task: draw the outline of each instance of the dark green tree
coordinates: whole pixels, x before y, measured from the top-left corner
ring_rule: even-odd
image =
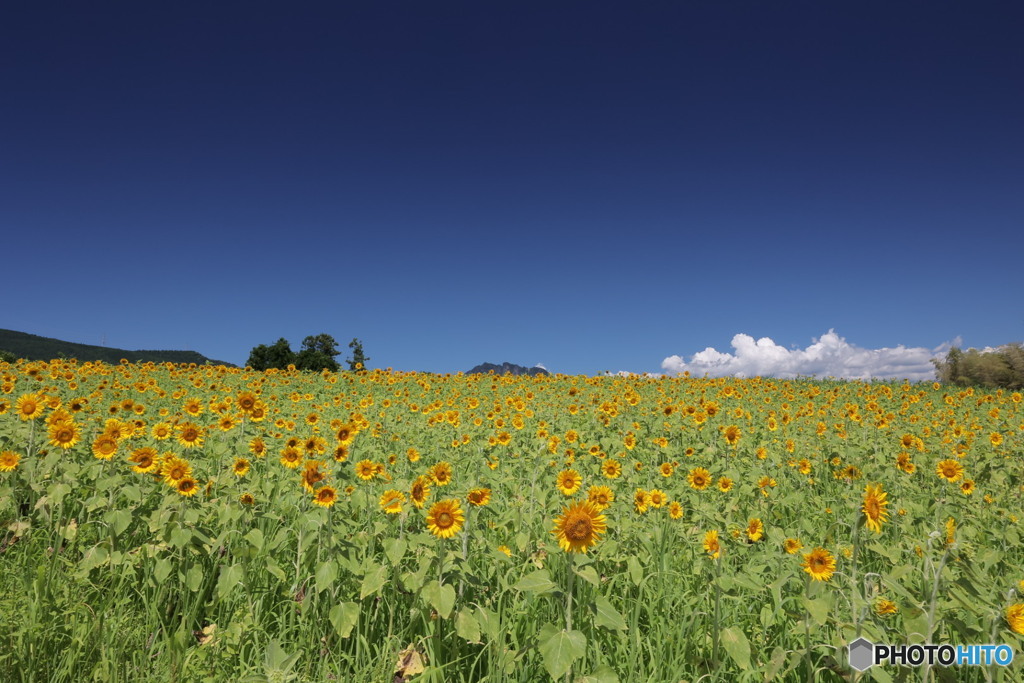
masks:
[[[0,350],[0,362],[16,363],[18,357],[13,353],[9,351],[4,350]]]
[[[288,340],[281,338],[271,346],[261,344],[252,349],[246,365],[256,370],[263,371],[271,368],[284,369],[290,364],[296,363],[296,356],[291,349]]]
[[[365,370],[370,359],[365,356],[362,343],[358,338],[354,338],[348,345],[353,350],[351,358],[347,360],[350,370],[355,371],[361,369]]]
[[[334,358],[340,354],[336,340],[329,334],[320,334],[313,336],[308,336],[304,339],[302,348],[296,356],[295,363],[297,368],[301,370],[317,371],[328,370],[335,372],[340,371],[340,365]]]

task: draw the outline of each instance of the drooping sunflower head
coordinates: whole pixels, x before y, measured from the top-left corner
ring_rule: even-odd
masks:
[[[886,507],[888,505],[887,498],[887,493],[882,490],[881,485],[869,485],[866,487],[862,510],[865,516],[865,524],[868,528],[876,533],[880,533],[882,523],[887,520],[888,514]]]
[[[469,491],[467,495],[467,499],[470,504],[474,506],[485,506],[491,501],[491,488],[476,488]]]
[[[551,532],[556,538],[561,548],[567,552],[584,553],[598,541],[607,528],[604,515],[589,501],[585,501],[568,506],[563,509],[562,515],[555,520],[555,527]]]
[[[702,544],[704,549],[712,559],[717,559],[720,557],[721,549],[718,531],[716,530],[710,530],[705,533]]]
[[[402,504],[405,500],[405,494],[397,490],[391,489],[384,492],[379,499],[379,505],[384,512],[388,514],[399,514],[402,510]]]
[[[430,493],[430,484],[432,480],[426,476],[419,476],[412,484],[409,497],[415,507],[422,509]]]
[[[803,547],[803,545],[799,539],[790,537],[786,539],[783,544],[783,548],[787,554],[797,554]]]
[[[458,499],[446,499],[435,503],[428,512],[426,519],[427,528],[431,533],[440,538],[451,538],[461,529],[465,518]]]

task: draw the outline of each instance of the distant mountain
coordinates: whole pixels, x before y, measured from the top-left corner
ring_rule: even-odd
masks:
[[[122,358],[133,362],[176,363],[187,363],[225,365],[232,365],[225,362],[210,359],[194,351],[164,350],[127,350],[75,343],[11,330],[0,329],[0,350],[9,351],[19,358],[47,361],[60,358],[74,358],[82,362],[89,361],[101,361],[108,364],[118,364]]]
[[[540,367],[533,367],[529,368],[508,362],[505,362],[500,365],[485,363],[476,366],[465,374],[486,374],[492,371],[497,375],[511,374],[514,375],[547,375],[551,374],[545,369]]]

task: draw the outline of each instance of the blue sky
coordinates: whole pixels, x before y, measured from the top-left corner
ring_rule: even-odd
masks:
[[[1,21],[0,218],[7,289],[0,327],[81,342],[125,348],[185,348],[241,365],[254,345],[326,332],[342,343],[361,337],[373,367],[455,373],[485,361],[543,365],[554,372],[595,374],[602,371],[797,372],[916,375],[929,355],[954,341],[981,348],[1024,339],[1020,261],[1024,239],[1024,12],[1019,3],[888,2],[276,3],[19,3]]]

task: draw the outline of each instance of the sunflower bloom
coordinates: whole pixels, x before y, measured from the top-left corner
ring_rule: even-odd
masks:
[[[144,447],[136,450],[130,455],[128,459],[133,465],[132,469],[134,473],[145,474],[155,471],[158,467],[158,455],[155,449],[150,447]]]
[[[949,482],[954,482],[960,479],[963,475],[963,467],[958,460],[951,459],[947,459],[939,462],[936,466],[937,475],[941,478]]]
[[[669,503],[668,509],[669,517],[673,520],[677,520],[682,518],[684,510],[682,504],[677,501],[673,501]]]
[[[329,508],[334,505],[334,504],[337,499],[337,492],[332,486],[326,485],[316,490],[313,497],[313,503],[322,507]]]
[[[802,566],[805,572],[809,574],[813,580],[820,581],[826,581],[830,580],[836,568],[836,561],[834,556],[830,552],[823,548],[817,547],[809,553],[804,555]]]
[[[202,428],[189,421],[178,426],[178,434],[176,440],[183,448],[196,448],[202,446],[204,437]]]
[[[556,478],[556,486],[563,495],[570,496],[578,492],[582,485],[582,477],[576,470],[572,469],[560,471]]]
[[[80,438],[80,427],[74,422],[68,419],[67,421],[55,422],[48,427],[49,443],[53,446],[66,450],[71,448],[79,442]]]
[[[467,495],[467,500],[471,505],[479,507],[489,504],[491,497],[491,488],[476,488],[469,491]]]
[[[896,603],[890,600],[882,598],[875,603],[873,610],[876,615],[884,617],[897,613],[898,609]]]
[[[759,518],[753,518],[748,521],[746,529],[746,535],[749,543],[755,543],[763,538],[764,534],[764,526],[762,520]]]
[[[426,499],[430,496],[430,484],[432,481],[428,476],[419,476],[413,483],[411,487],[409,497],[414,506],[420,509],[424,507]]]
[[[379,504],[382,510],[387,514],[399,514],[402,510],[402,504],[405,500],[405,494],[397,490],[391,489],[384,492],[379,499]]]
[[[21,458],[19,454],[9,450],[6,450],[0,453],[0,472],[9,472],[15,470],[19,463]]]
[[[1024,635],[1024,603],[1016,603],[1006,608],[1005,617],[1008,624],[1015,633]]]
[[[602,474],[605,478],[612,479],[618,478],[622,473],[622,469],[621,464],[616,460],[612,459],[608,459],[601,465]]]
[[[364,481],[372,480],[377,475],[377,469],[374,462],[368,459],[365,459],[355,464],[356,474],[358,478]]]
[[[196,480],[190,476],[186,476],[175,483],[175,489],[182,497],[192,497],[198,492],[199,486]]]
[[[663,506],[667,504],[667,497],[664,492],[658,489],[653,489],[648,492],[648,499],[651,507],[658,509],[662,508]]]
[[[698,467],[700,468],[695,468],[689,473],[687,478],[690,486],[697,490],[705,490],[710,484],[712,480],[711,474],[707,469]]]
[[[596,508],[600,511],[607,509],[615,499],[614,492],[607,486],[595,485],[588,488],[588,501]]]
[[[798,553],[803,547],[803,545],[799,539],[793,538],[786,538],[783,544],[783,547],[786,553],[792,555]]]
[[[440,538],[451,538],[461,529],[465,521],[464,513],[457,499],[446,499],[433,504],[428,513],[426,519],[427,528],[431,533]]]
[[[720,557],[721,549],[718,532],[717,530],[710,530],[705,533],[702,545],[704,549],[712,559],[717,559]]]
[[[118,447],[118,442],[114,437],[104,432],[96,438],[92,445],[92,454],[98,459],[107,460],[111,459],[116,452]]]
[[[590,502],[585,501],[564,508],[561,516],[555,520],[555,527],[551,533],[556,536],[560,547],[567,552],[584,553],[600,539],[601,534],[606,532],[606,521],[604,515]]]
[[[428,474],[433,480],[436,485],[443,486],[450,484],[453,476],[452,468],[451,464],[446,461],[441,461],[428,470]]]
[[[16,402],[16,411],[22,421],[35,420],[42,416],[44,412],[45,406],[43,399],[37,394],[31,393],[27,393],[19,397]]]
[[[876,533],[880,533],[882,524],[887,519],[888,515],[886,508],[888,504],[887,500],[887,493],[882,490],[881,485],[868,485],[865,490],[866,494],[863,502],[862,509],[866,519],[865,523],[868,528]]]

